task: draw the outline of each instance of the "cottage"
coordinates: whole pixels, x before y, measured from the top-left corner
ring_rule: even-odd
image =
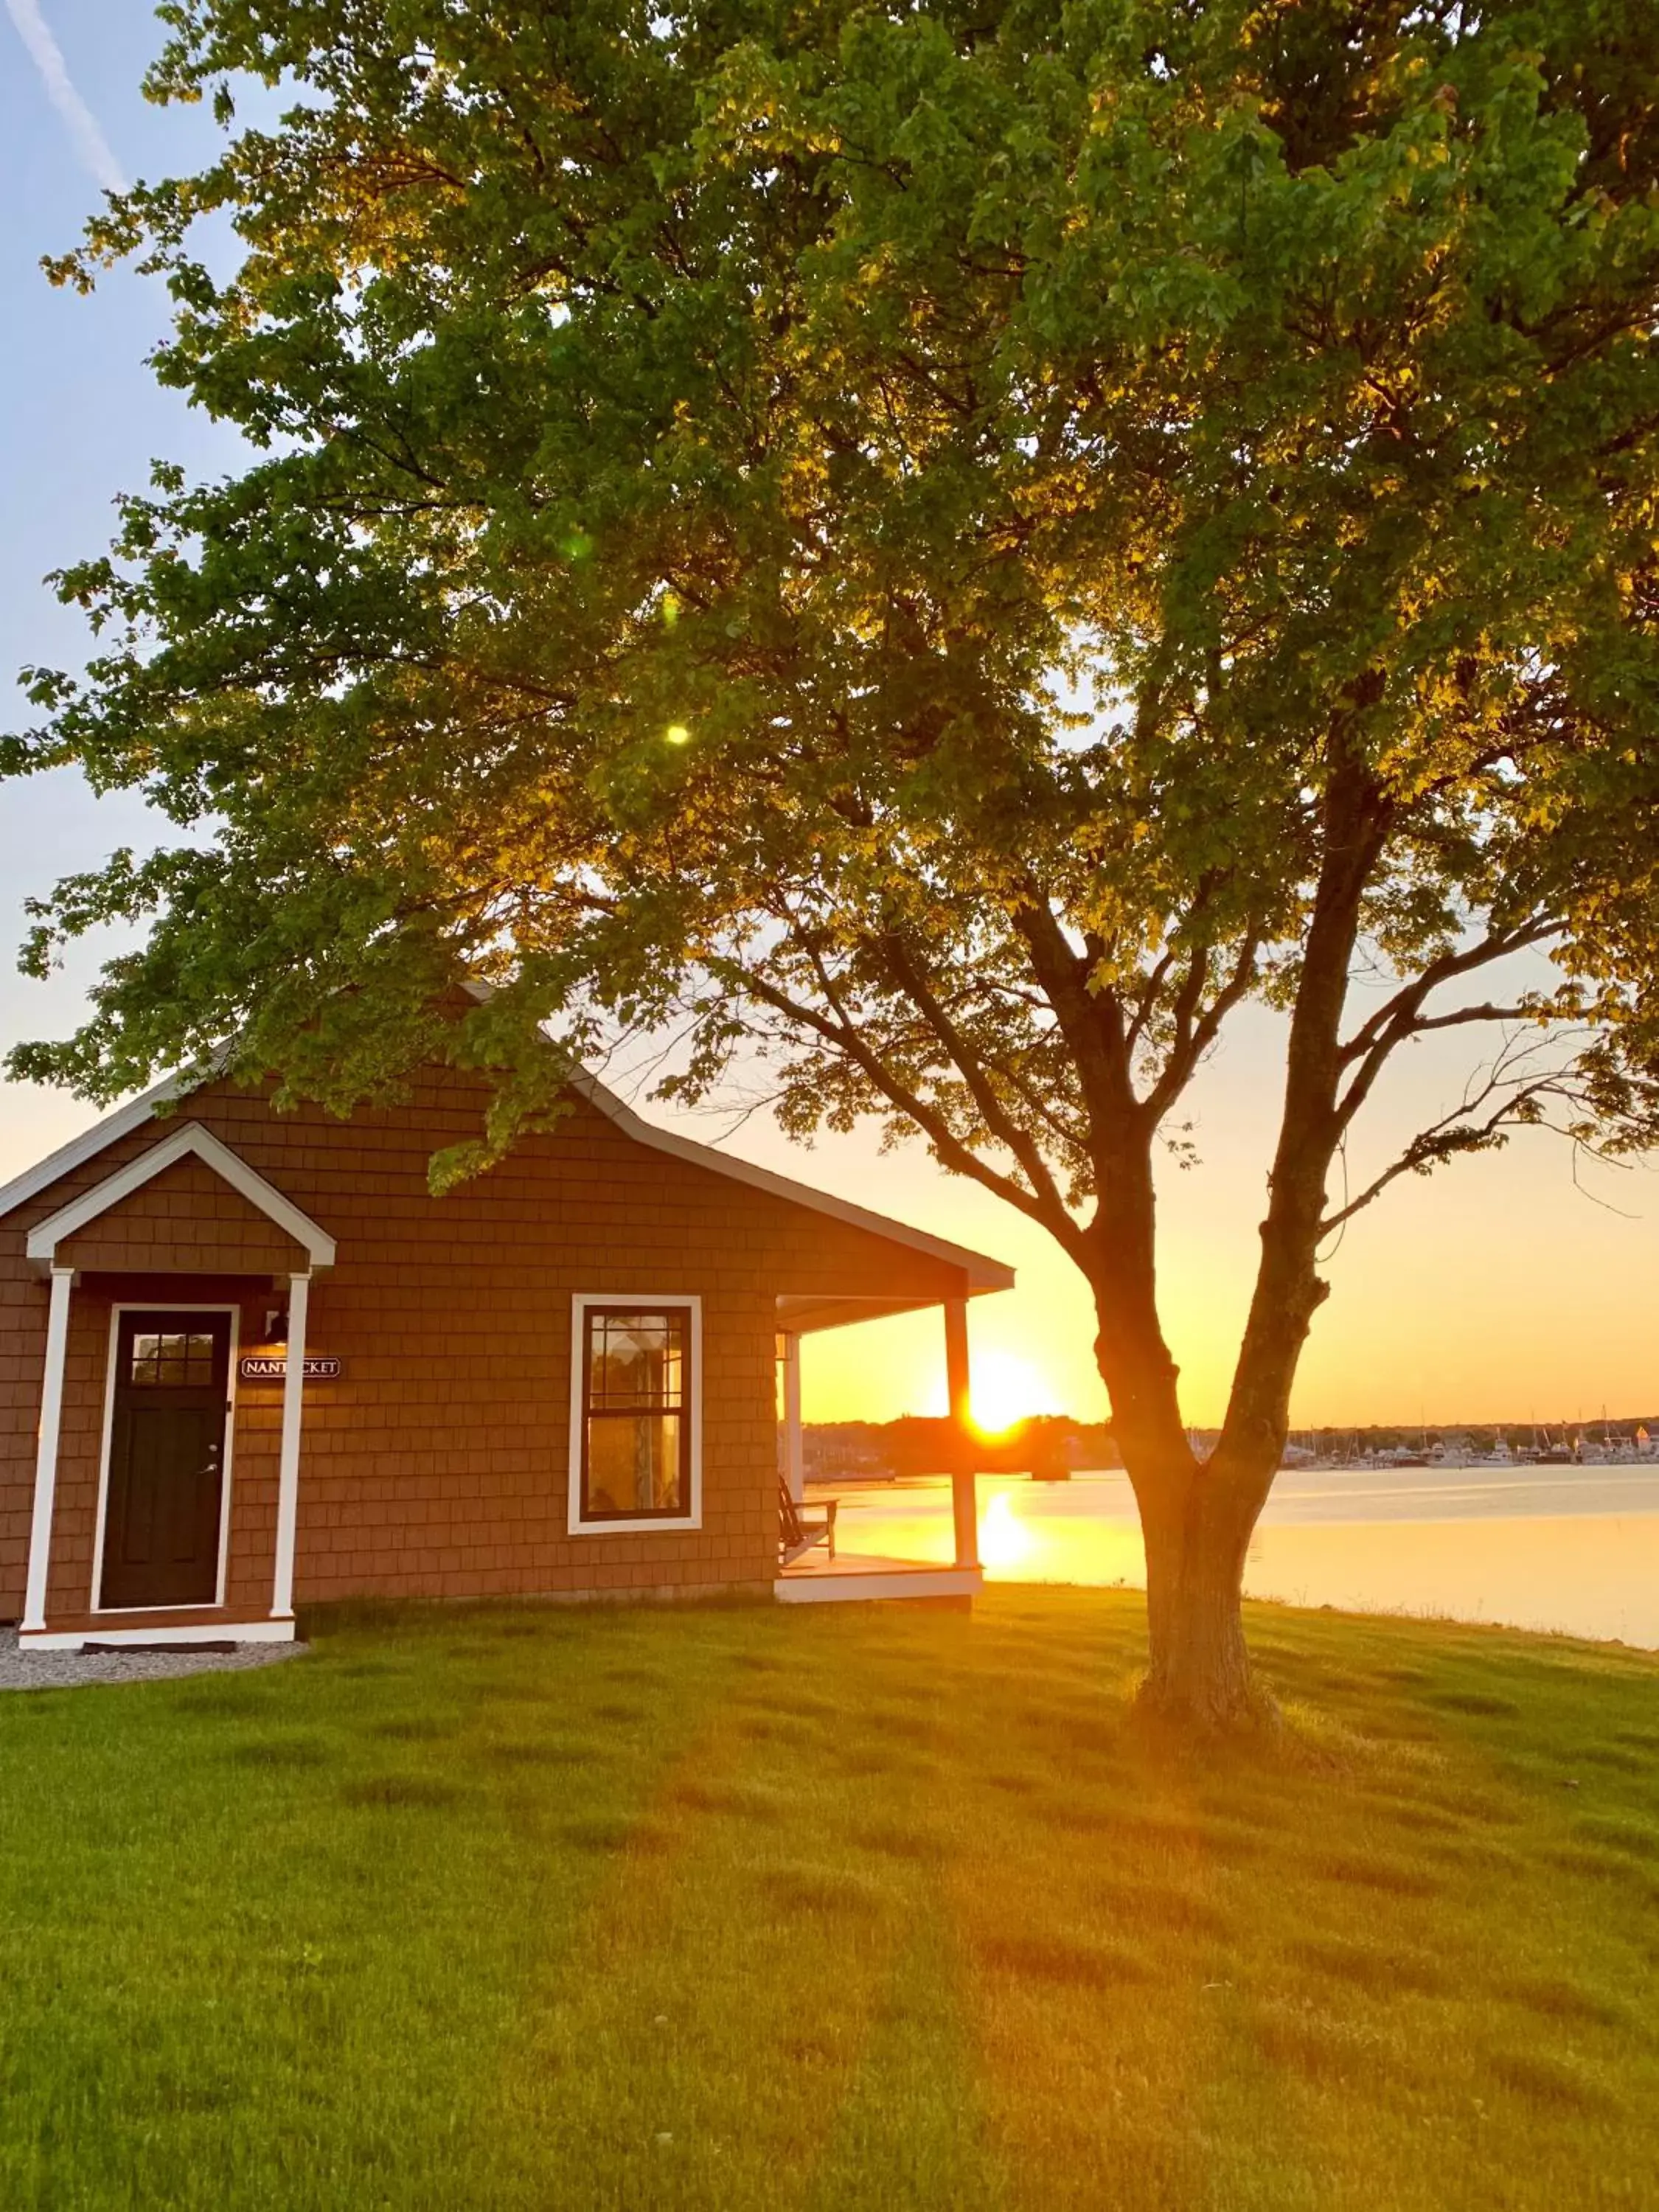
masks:
[[[559,1126],[441,1200],[428,1192],[429,1155],[477,1132],[483,1090],[471,1077],[431,1069],[402,1103],[338,1120],[313,1108],[286,1114],[227,1082],[160,1086],[0,1189],[0,1612],[33,1647],[292,1638],[295,1604],[361,1597],[613,1596],[771,1591],[787,1600],[889,1595],[966,1598],[978,1587],[971,1471],[956,1470],[955,1563],[931,1569],[784,1554],[779,1515],[799,1541],[799,1340],[812,1332],[930,1305],[942,1307],[951,1403],[966,1417],[968,1298],[1012,1284],[1004,1265],[653,1127],[593,1079],[577,1083]]]

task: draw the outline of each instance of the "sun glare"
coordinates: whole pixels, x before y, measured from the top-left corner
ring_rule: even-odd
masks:
[[[1008,1495],[999,1492],[991,1497],[979,1521],[979,1552],[982,1564],[995,1570],[1010,1570],[1026,1565],[1037,1547],[1036,1539],[1018,1516]]]
[[[988,1437],[1003,1434],[1029,1416],[1058,1411],[1050,1387],[1034,1364],[1015,1354],[991,1350],[975,1357],[971,1382],[971,1402],[975,1424]]]

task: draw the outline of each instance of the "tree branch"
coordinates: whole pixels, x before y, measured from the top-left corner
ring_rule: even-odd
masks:
[[[1434,1017],[1426,1017],[1412,1022],[1402,1032],[1402,1039],[1456,1027],[1494,1022],[1523,1023],[1534,1018],[1535,1009],[1524,1004],[1502,1006],[1487,1002]]]
[[[1477,1089],[1467,1092],[1459,1105],[1414,1136],[1396,1159],[1358,1194],[1321,1221],[1321,1240],[1372,1203],[1388,1187],[1407,1172],[1424,1173],[1459,1153],[1488,1148],[1506,1127],[1523,1127],[1541,1117],[1528,1110],[1547,1097],[1569,1097],[1572,1062],[1528,1076],[1515,1069],[1515,1060],[1536,1048],[1537,1041],[1511,1042],[1490,1067]],[[1499,1101],[1485,1120],[1473,1119],[1494,1097]]]
[[[1375,1011],[1340,1050],[1345,1063],[1367,1053],[1383,1029],[1403,1014],[1409,1018],[1433,991],[1452,980],[1559,933],[1560,924],[1553,917],[1540,917],[1513,930],[1497,932],[1462,951],[1443,955]]]
[[[1091,993],[1085,963],[1074,952],[1045,896],[1031,884],[1025,901],[1010,917],[1027,948],[1035,971],[1075,1062],[1091,1129],[1097,1132],[1121,1124],[1133,1112],[1135,1103],[1130,1079],[1121,1006],[1115,991]]]
[[[1255,981],[1261,941],[1254,934],[1244,939],[1226,981],[1194,1021],[1191,1018],[1200,992],[1193,992],[1189,1006],[1176,1001],[1176,1038],[1162,1072],[1145,1101],[1143,1111],[1154,1128],[1161,1122],[1187,1086],[1231,1010],[1246,994]],[[1182,1000],[1188,996],[1183,986]]]
[[[1035,1193],[1061,1212],[1066,1209],[1037,1144],[1007,1114],[987,1079],[983,1060],[965,1041],[900,939],[891,936],[883,942],[883,951],[891,973],[959,1072],[991,1135],[1018,1162]]]
[[[1559,933],[1559,924],[1552,917],[1540,917],[1512,930],[1494,933],[1474,945],[1431,962],[1419,975],[1379,1007],[1339,1050],[1339,1065],[1346,1066],[1358,1059],[1360,1066],[1336,1102],[1337,1126],[1346,1128],[1370,1093],[1388,1059],[1402,1042],[1427,1027],[1456,1026],[1462,1014],[1420,1020],[1420,1011],[1426,1000],[1446,983]],[[1471,1009],[1468,1019],[1484,1018]]]
[[[884,1098],[917,1123],[944,1164],[977,1182],[1050,1232],[1079,1266],[1085,1264],[1085,1240],[1074,1220],[1057,1201],[1048,1203],[1012,1178],[991,1167],[957,1137],[941,1113],[893,1074],[848,1020],[831,982],[821,981],[836,1018],[833,1019],[796,999],[766,978],[750,972],[741,976],[741,986],[790,1022],[809,1029],[858,1067]]]

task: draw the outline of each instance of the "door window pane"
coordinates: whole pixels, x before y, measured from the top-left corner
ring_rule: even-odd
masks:
[[[129,1366],[129,1379],[134,1385],[155,1387],[193,1387],[211,1385],[215,1367],[215,1338],[210,1332],[179,1331],[136,1332],[132,1337]]]

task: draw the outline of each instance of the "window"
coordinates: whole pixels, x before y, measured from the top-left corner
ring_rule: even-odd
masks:
[[[696,1302],[578,1297],[575,1302],[574,1364],[578,1385],[573,1421],[573,1528],[622,1523],[665,1527],[696,1525],[697,1319]]]
[[[211,1333],[179,1332],[154,1333],[136,1333],[132,1338],[129,1380],[133,1386],[211,1386],[215,1373],[215,1338]]]

